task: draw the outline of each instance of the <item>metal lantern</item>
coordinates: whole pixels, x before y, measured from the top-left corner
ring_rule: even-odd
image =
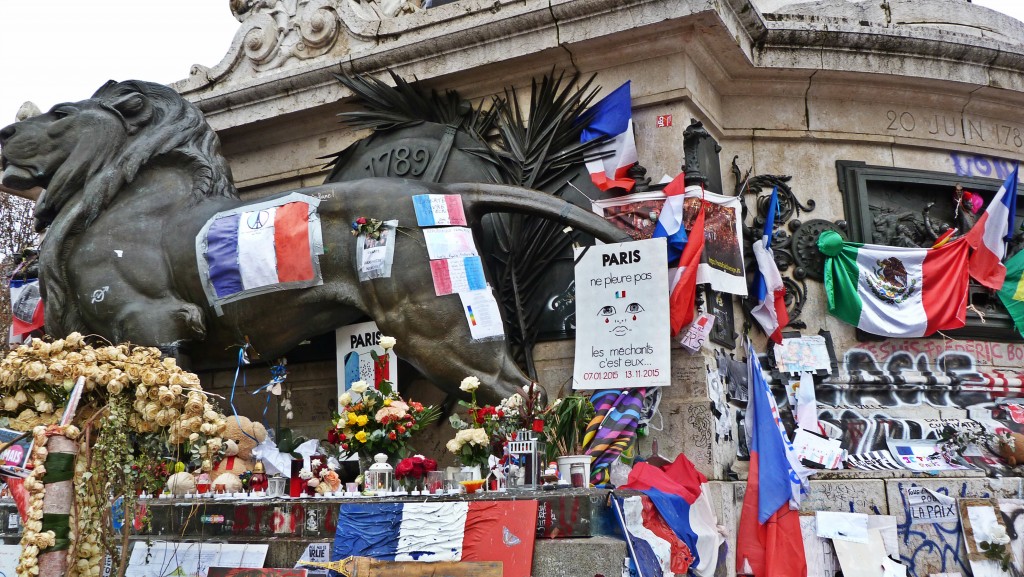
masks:
[[[374,463],[369,467],[364,476],[365,490],[373,492],[388,492],[392,490],[394,478],[394,471],[392,466],[387,463],[388,457],[382,453],[374,455]]]
[[[541,477],[545,465],[544,461],[546,457],[546,443],[540,434],[533,431],[524,429],[516,432],[515,439],[508,442],[508,449],[509,455],[515,458],[525,473],[521,487],[525,489],[537,489],[543,484]],[[508,487],[513,487],[511,482]]]

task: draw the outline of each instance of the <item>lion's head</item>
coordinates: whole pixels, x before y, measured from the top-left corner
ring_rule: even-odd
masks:
[[[201,112],[172,89],[160,84],[139,81],[108,82],[86,101],[58,104],[49,111],[0,129],[0,163],[4,185],[20,190],[39,185],[45,189],[35,205],[36,230],[50,228],[40,247],[40,273],[46,306],[47,329],[63,334],[83,329],[77,304],[71,298],[66,263],[70,245],[149,165],[172,166],[187,172],[192,181],[191,196],[196,200],[211,197],[237,197],[228,164],[220,153],[219,138],[206,122]]]
[[[86,227],[103,210],[126,184],[132,182],[142,168],[161,157],[174,156],[194,171],[194,192],[197,197],[236,196],[228,166],[219,149],[219,140],[198,109],[170,88],[159,84],[139,81],[114,82],[110,81],[85,101],[57,104],[48,112],[0,129],[0,158],[3,168],[3,184],[20,190],[41,185],[45,190],[36,205],[37,228],[46,228],[73,199],[81,201]]]

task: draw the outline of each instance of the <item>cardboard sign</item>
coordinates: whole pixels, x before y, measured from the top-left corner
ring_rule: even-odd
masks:
[[[21,437],[24,433],[8,429],[0,428],[0,447],[4,447],[0,455],[0,470],[6,474],[25,478],[31,472],[25,468],[30,457],[33,443],[33,437],[29,435],[15,442],[14,439]]]
[[[577,332],[573,384],[574,389],[624,388],[666,386],[670,385],[670,331],[668,305],[667,245],[664,237],[625,243],[600,245],[576,249],[575,279]]]
[[[377,383],[377,374],[381,369],[375,365],[370,352],[374,351],[383,356],[383,350],[379,345],[382,334],[374,321],[343,326],[336,330],[336,356],[338,364],[338,396],[345,392],[356,381],[363,380],[371,384]],[[397,357],[392,349],[387,355],[388,361],[382,377],[397,385]]]

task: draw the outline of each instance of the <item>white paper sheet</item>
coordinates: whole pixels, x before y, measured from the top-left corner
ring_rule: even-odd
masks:
[[[940,523],[956,523],[959,517],[955,499],[919,486],[913,485],[903,489],[909,517],[912,525]]]
[[[480,340],[496,338],[504,338],[504,328],[498,306],[490,288],[481,290],[459,293],[462,302],[463,310],[470,329],[473,340]]]
[[[833,539],[833,544],[842,569],[844,577],[885,577],[887,567],[891,566],[891,562],[886,555],[880,532],[876,529],[870,529],[868,533],[868,544],[843,540]]]
[[[444,227],[446,228],[428,229],[422,229],[426,243],[430,260],[474,256],[478,255],[473,238],[471,229],[463,227]]]
[[[868,515],[860,513],[847,513],[823,511],[817,511],[816,516],[816,535],[820,537],[853,542],[863,544],[868,544]]]

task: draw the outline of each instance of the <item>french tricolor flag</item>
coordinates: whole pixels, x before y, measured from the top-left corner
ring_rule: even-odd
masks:
[[[666,200],[658,217],[652,238],[658,238],[663,237],[667,239],[668,253],[668,266],[672,268],[677,267],[684,248],[688,240],[687,233],[683,224],[684,210],[685,175],[681,173],[665,186],[663,191],[666,196]]]
[[[1006,254],[1006,242],[1010,240],[1014,233],[1014,223],[1016,216],[1016,207],[1019,163],[1015,163],[1014,169],[1004,182],[986,210],[966,236],[970,245],[975,249],[969,259],[969,273],[972,278],[989,288],[999,290],[1005,281],[1006,269],[1002,261]]]
[[[209,268],[209,278],[218,300],[249,290],[286,283],[314,281],[315,277],[310,237],[310,205],[305,202],[289,202],[284,204],[251,211],[224,215],[214,219],[208,229],[205,257]]]
[[[363,556],[380,560],[433,562],[446,561],[498,561],[503,563],[503,577],[529,577],[531,572],[538,506],[537,500],[511,501],[409,502],[387,503],[347,504],[341,506],[331,558],[336,561],[351,556]]]
[[[594,150],[591,154],[607,153],[607,156],[588,161],[586,164],[595,185],[602,190],[619,187],[629,190],[634,186],[635,181],[626,177],[626,171],[638,161],[631,116],[630,82],[627,81],[592,107],[588,113],[592,114],[590,122],[581,134],[581,142],[588,142],[603,136],[611,137],[606,143]]]
[[[777,187],[772,190],[768,212],[762,237],[753,243],[753,250],[758,266],[754,273],[753,294],[755,305],[750,312],[771,339],[778,344],[782,343],[782,330],[789,322],[788,312],[785,303],[786,290],[774,258],[771,244],[778,205]]]
[[[613,503],[627,538],[627,545],[641,577],[655,577],[692,574],[698,577],[711,577],[716,574],[724,540],[710,498],[710,491],[707,480],[684,455],[679,455],[674,462],[663,467],[656,467],[645,462],[637,463],[629,474],[628,481],[622,488],[640,490],[644,496],[619,498]]]

